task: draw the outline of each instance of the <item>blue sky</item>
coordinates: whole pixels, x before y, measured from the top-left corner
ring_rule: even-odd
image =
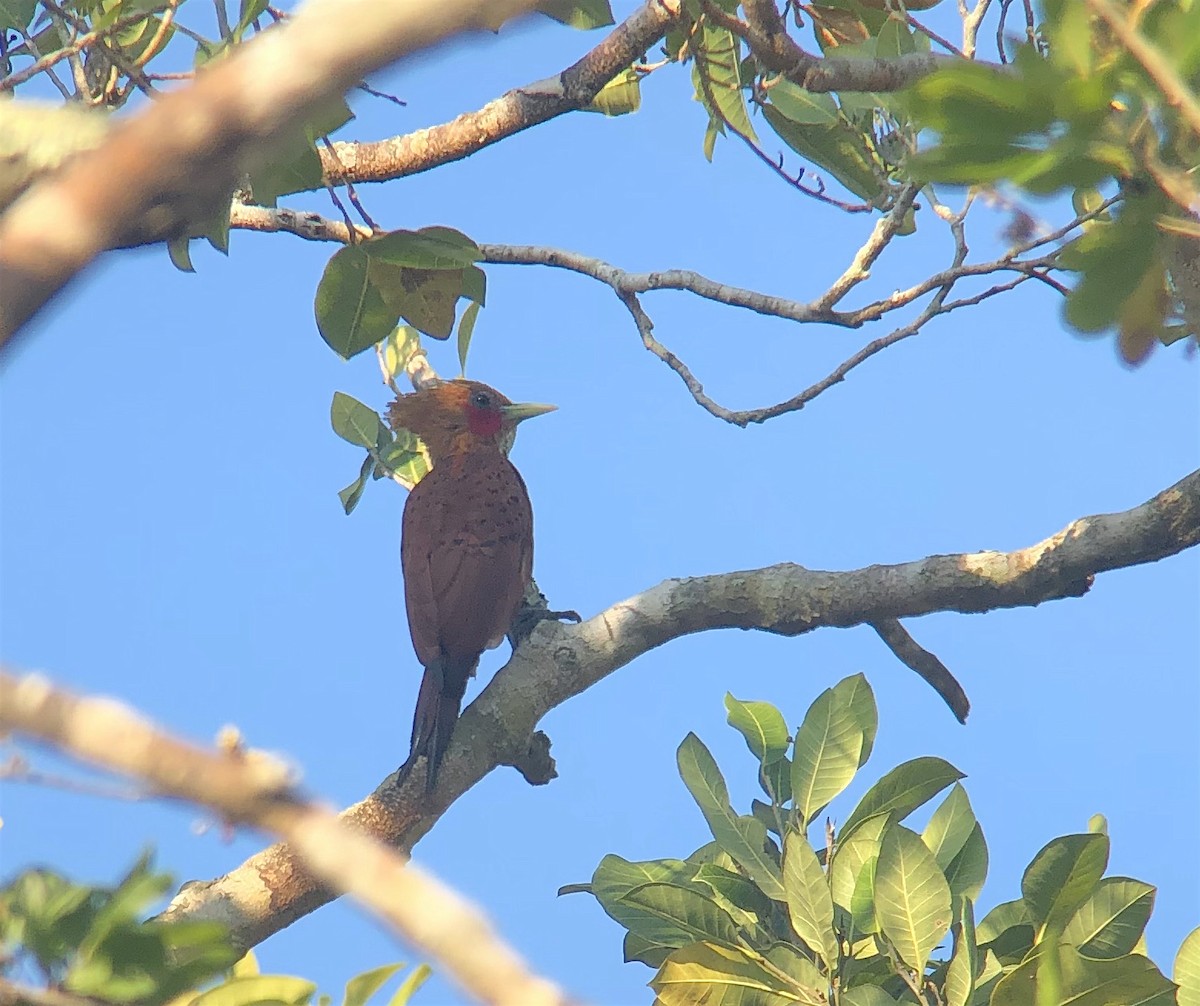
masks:
[[[296,760],[312,793],[341,806],[362,797],[405,757],[419,670],[407,636],[398,555],[402,491],[376,483],[348,519],[335,495],[355,474],[360,457],[328,429],[334,390],[385,405],[373,358],[342,362],[318,338],[311,300],[331,246],[235,231],[229,259],[196,247],[197,276],[175,272],[161,248],[111,255],[65,293],[6,362],[0,406],[3,656],[80,690],[121,696],[176,732],[204,741],[234,722],[251,743]],[[467,371],[517,399],[557,402],[561,411],[523,426],[514,454],[535,502],[537,579],[553,605],[591,615],[664,579],[790,561],[830,570],[1034,543],[1081,515],[1131,508],[1191,471],[1199,453],[1196,361],[1177,345],[1130,372],[1109,344],[1065,332],[1051,291],[1027,286],[982,308],[950,315],[866,365],[803,411],[745,431],[718,422],[693,404],[677,377],[644,351],[624,309],[607,289],[583,277],[531,267],[493,267]],[[1101,576],[1086,598],[979,616],[935,615],[908,626],[958,674],[974,704],[966,727],[866,629],[820,631],[794,640],[732,631],[683,638],[641,658],[546,718],[561,778],[536,790],[500,770],[458,801],[414,855],[478,902],[536,966],[594,1003],[649,1002],[648,968],[620,964],[620,931],[588,897],[555,898],[559,885],[586,880],[606,852],[632,859],[685,855],[706,841],[705,825],[676,774],[674,748],[693,729],[715,752],[739,806],[754,796],[753,766],[740,738],[724,724],[723,694],[775,702],[794,726],[820,690],[861,669],[875,688],[882,723],[874,757],[833,812],[842,818],[872,779],[906,758],[935,753],[958,765],[988,841],[992,862],[981,908],[1018,896],[1021,870],[1047,840],[1107,814],[1113,844],[1110,871],[1159,886],[1149,951],[1163,968],[1200,917],[1200,760],[1197,749],[1200,554]],[[654,73],[633,117],[567,116],[434,172],[359,192],[384,227],[455,226],[481,241],[564,246],[634,269],[688,267],[730,283],[807,300],[839,273],[871,225],[797,195],[731,142],[720,142],[713,165],[700,155],[705,120],[683,71]],[[262,840],[195,829],[197,811],[149,803],[129,805],[9,784],[3,791],[3,871],[42,862],[89,881],[112,881],[146,843],[181,880],[210,878],[239,864]],[[773,403],[810,384],[882,329],[858,333],[784,323],[668,292],[644,298],[661,340],[687,360],[714,398],[735,408]],[[534,21],[500,36],[457,43],[371,81],[408,99],[407,109],[358,95],[347,137],[378,138],[446,120],[515,86],[560,71],[600,38]],[[363,968],[413,956],[349,904],[336,903],[260,946],[263,969],[311,976],[330,992]],[[918,279],[949,261],[950,238],[929,220],[876,268],[871,297]],[[974,255],[999,251],[1004,217],[981,212],[968,232]],[[456,992],[435,978],[418,1002],[457,1003]],[[457,369],[452,345],[432,345],[432,362],[447,376]],[[323,195],[286,201],[333,213]],[[484,658],[485,678],[506,659],[500,650]]]

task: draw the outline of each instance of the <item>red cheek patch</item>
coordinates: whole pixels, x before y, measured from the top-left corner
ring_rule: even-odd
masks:
[[[469,404],[467,408],[468,426],[471,433],[480,436],[491,436],[498,433],[502,424],[502,416],[497,410],[480,408]]]

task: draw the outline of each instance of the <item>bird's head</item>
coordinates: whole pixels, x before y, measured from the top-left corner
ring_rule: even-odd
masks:
[[[530,403],[514,403],[493,388],[479,382],[452,379],[397,398],[388,407],[388,420],[393,429],[408,429],[424,441],[435,463],[439,457],[481,447],[493,446],[506,453],[512,446],[517,424],[525,419],[554,410],[556,406]]]

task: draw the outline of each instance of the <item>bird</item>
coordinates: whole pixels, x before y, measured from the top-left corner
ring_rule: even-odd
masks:
[[[388,425],[414,433],[424,442],[433,468],[411,489],[403,511],[401,556],[407,617],[414,650],[424,670],[414,716],[409,758],[398,770],[402,782],[423,755],[426,759],[426,793],[433,791],[438,770],[457,721],[464,692],[483,652],[500,644],[508,631],[532,576],[533,550],[532,508],[524,480],[507,456],[520,421],[555,410],[555,405],[513,402],[486,384],[458,378],[398,396],[388,407]]]

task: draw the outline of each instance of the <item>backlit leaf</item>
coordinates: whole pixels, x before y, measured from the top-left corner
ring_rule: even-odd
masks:
[[[837,943],[833,927],[833,903],[828,879],[813,850],[804,836],[791,830],[787,835],[784,845],[783,876],[789,914],[793,929],[811,950],[822,958],[829,969],[837,966]]]
[[[675,951],[670,955],[649,984],[657,996],[656,1002],[664,1006],[693,1006],[702,1002],[706,1006],[793,1006],[797,1001],[796,992],[746,952],[709,943],[696,943]]]
[[[826,690],[813,702],[796,732],[792,764],[791,786],[794,805],[802,825],[806,827],[825,806],[848,785],[860,766],[862,748],[865,740],[863,728],[856,713],[833,688]]]
[[[1034,922],[1052,931],[1060,931],[1096,889],[1108,862],[1109,842],[1107,836],[1095,834],[1075,834],[1055,838],[1039,851],[1024,873],[1021,885],[1023,899],[1028,906]]]
[[[1057,945],[1048,942],[1038,944],[1026,960],[997,983],[990,999],[990,1006],[1028,1006],[1036,1001],[1039,987],[1050,972],[1058,986],[1057,1002],[1080,1006],[1107,1006],[1111,1004],[1141,1004],[1161,995],[1169,996],[1175,989],[1151,962],[1141,955],[1131,954],[1112,960],[1092,960],[1082,956],[1073,948],[1065,944]]]
[[[785,896],[779,867],[765,850],[766,830],[762,823],[750,817],[738,817],[731,808],[726,784],[710,752],[694,733],[689,733],[678,749],[677,760],[682,779],[699,806],[716,840],[749,874],[767,896],[776,901],[785,901]]]
[[[742,734],[750,750],[760,762],[768,763],[776,761],[785,756],[790,739],[782,713],[770,703],[759,701],[744,701],[736,699],[731,693],[726,693],[725,704],[729,724]]]
[[[1200,928],[1196,928],[1186,937],[1181,945],[1174,962],[1173,975],[1175,983],[1179,986],[1177,994],[1178,1006],[1200,1006]]]
[[[340,392],[335,392],[331,404],[330,416],[332,428],[337,435],[353,444],[370,449],[377,447],[381,441],[391,440],[390,434],[377,413],[369,407],[350,396]]]
[[[923,756],[903,763],[887,773],[867,791],[842,826],[841,833],[844,838],[865,820],[884,814],[894,814],[896,820],[901,820],[943,789],[965,775],[943,759],[933,756]]]
[[[875,876],[875,909],[881,927],[903,961],[918,974],[922,973],[932,951],[945,936],[952,921],[950,888],[932,853],[914,832],[896,824],[885,833],[881,845]]]
[[[1073,916],[1063,932],[1063,939],[1089,958],[1113,959],[1132,952],[1141,937],[1151,913],[1155,898],[1155,888],[1138,880],[1120,877],[1109,877],[1101,880],[1092,894]]]
[[[362,973],[349,980],[346,984],[342,1006],[365,1006],[366,1002],[377,992],[390,977],[405,966],[402,962],[379,967]]]

